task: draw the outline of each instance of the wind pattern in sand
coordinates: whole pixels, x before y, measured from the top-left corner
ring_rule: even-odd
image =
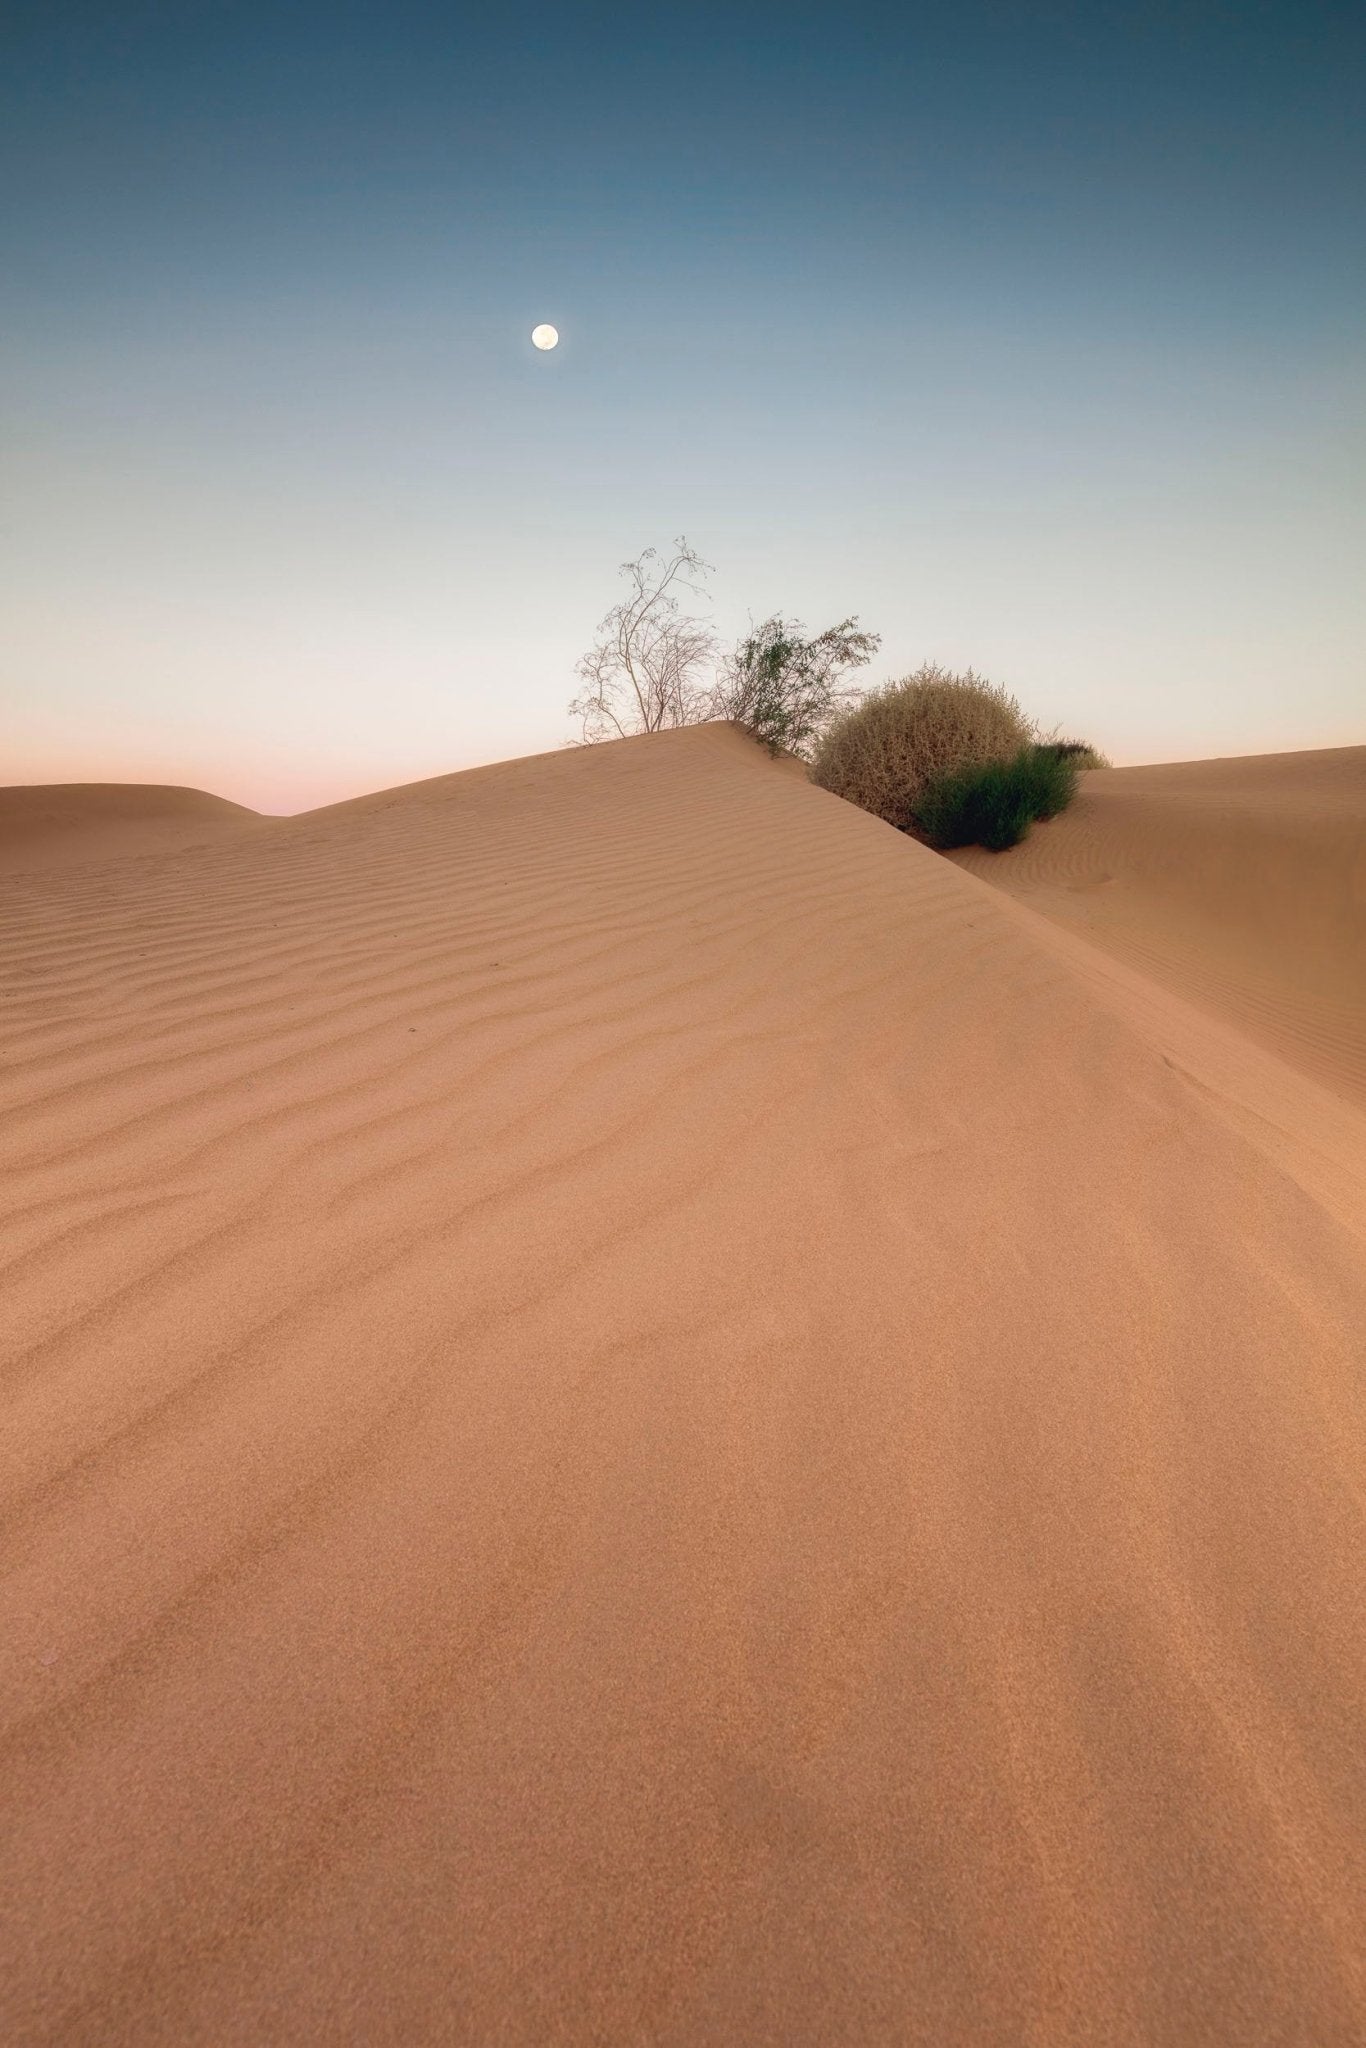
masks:
[[[1358,930],[1365,755],[1304,757],[1262,801],[1222,763],[1241,833],[1261,814],[1315,876],[1303,917],[1284,888],[1249,893],[1200,837],[1218,776],[1130,770],[997,866],[944,861],[773,763],[732,728],[710,727],[477,770],[280,822],[162,792],[155,816],[19,817],[3,875],[3,1490],[0,1494],[0,2037],[8,2043],[430,2042],[1268,2044],[1345,2048],[1366,2036],[1362,1382],[1366,1314],[1362,998],[1333,934]],[[1295,773],[1347,791],[1312,846],[1292,818]],[[1164,883],[1168,813],[1186,866]]]

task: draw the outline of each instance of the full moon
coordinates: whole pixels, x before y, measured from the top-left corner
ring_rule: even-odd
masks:
[[[556,347],[559,337],[557,329],[551,324],[540,324],[533,329],[531,337],[533,344],[538,350],[547,351]]]

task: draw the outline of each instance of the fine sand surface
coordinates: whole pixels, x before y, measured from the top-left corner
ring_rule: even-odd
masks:
[[[1364,747],[1098,771],[1083,775],[1075,807],[1003,856],[969,848],[952,859],[1237,1029],[1307,1075],[1366,1107],[1366,752]]]
[[[242,807],[202,791],[172,786],[103,784],[0,787],[0,883],[19,875],[50,872],[57,867],[88,866],[125,857],[183,851],[215,841],[224,831],[248,825],[267,830],[271,822]]]
[[[1329,958],[1357,929],[1314,856],[1362,828],[1349,760],[1341,805],[1285,795],[1282,826],[1300,881],[1245,887],[1217,820],[1251,844],[1255,763],[1125,772],[1023,848],[1019,885],[1058,896],[1067,832],[1091,897],[1135,906],[1084,933],[944,860],[779,768],[730,727],[711,727],[483,769],[143,857],[27,868],[3,888],[4,1427],[0,1496],[0,2041],[108,2044],[984,2044],[1342,2048],[1366,2039],[1365,1219],[1359,1134],[1362,984]],[[1189,872],[1174,880],[1142,800],[1142,775],[1169,778]]]

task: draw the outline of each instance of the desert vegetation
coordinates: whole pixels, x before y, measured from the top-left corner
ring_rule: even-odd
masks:
[[[1078,771],[1109,768],[1112,764],[1107,756],[1086,742],[1050,740],[1041,744],[1062,758],[1070,758]]]
[[[853,670],[865,666],[881,643],[878,635],[858,630],[858,621],[853,616],[809,639],[801,623],[775,615],[753,630],[736,648],[717,684],[713,714],[739,724],[773,753],[790,752],[807,759],[833,721],[862,694],[848,679]]]
[[[957,674],[928,663],[911,675],[865,694],[860,702],[829,722],[813,755],[814,781],[940,850],[975,843],[1000,851],[1022,839],[1033,821],[1053,817],[1073,799],[1081,769],[1107,766],[1106,758],[1083,742],[1042,737],[1013,694],[970,670]]]
[[[682,592],[701,597],[711,568],[681,536],[667,559],[652,547],[620,568],[629,591],[601,620],[593,645],[576,665],[582,688],[568,708],[579,724],[582,744],[610,740],[703,722],[714,716],[714,671],[719,652],[718,638],[705,621],[683,609]]]
[[[801,622],[777,613],[753,628],[727,653],[710,625],[683,605],[683,592],[702,597],[710,567],[681,535],[668,558],[651,548],[621,567],[628,593],[601,620],[593,645],[576,666],[582,687],[568,709],[579,725],[582,744],[724,719],[736,722],[773,753],[786,751],[808,759],[827,727],[861,695],[847,679],[876,653],[881,637],[861,630],[853,615],[812,636]]]
[[[1037,738],[1036,730],[1012,694],[969,670],[959,675],[927,663],[911,675],[866,693],[860,702],[830,724],[813,756],[812,771],[816,783],[905,831],[915,831],[917,802],[931,783],[963,770],[1010,759]]]
[[[1074,757],[1048,745],[1029,745],[1007,760],[993,760],[961,769],[927,783],[916,800],[914,824],[919,836],[941,851],[977,843],[993,851],[1002,851],[1020,842],[1034,820],[1051,818],[1065,808],[1075,795],[1078,769]]]
[[[1072,800],[1080,770],[1110,765],[1085,742],[1043,736],[1010,691],[969,669],[958,674],[931,662],[898,680],[865,691],[851,680],[882,644],[851,615],[816,635],[783,614],[770,615],[727,652],[711,626],[683,603],[684,592],[702,598],[711,568],[681,536],[667,558],[651,547],[620,569],[629,590],[601,621],[593,645],[576,666],[582,688],[570,706],[583,744],[718,720],[733,721],[770,750],[800,756],[817,784],[937,848],[979,843],[998,849],[1017,843],[1035,819],[1050,818]]]

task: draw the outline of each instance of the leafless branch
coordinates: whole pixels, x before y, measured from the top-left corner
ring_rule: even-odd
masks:
[[[717,656],[717,639],[707,623],[681,610],[680,590],[704,596],[701,581],[711,570],[681,536],[667,562],[652,547],[620,570],[630,583],[630,593],[603,618],[593,646],[575,667],[584,687],[568,708],[579,723],[582,744],[701,722],[713,715],[713,691],[709,677]]]

